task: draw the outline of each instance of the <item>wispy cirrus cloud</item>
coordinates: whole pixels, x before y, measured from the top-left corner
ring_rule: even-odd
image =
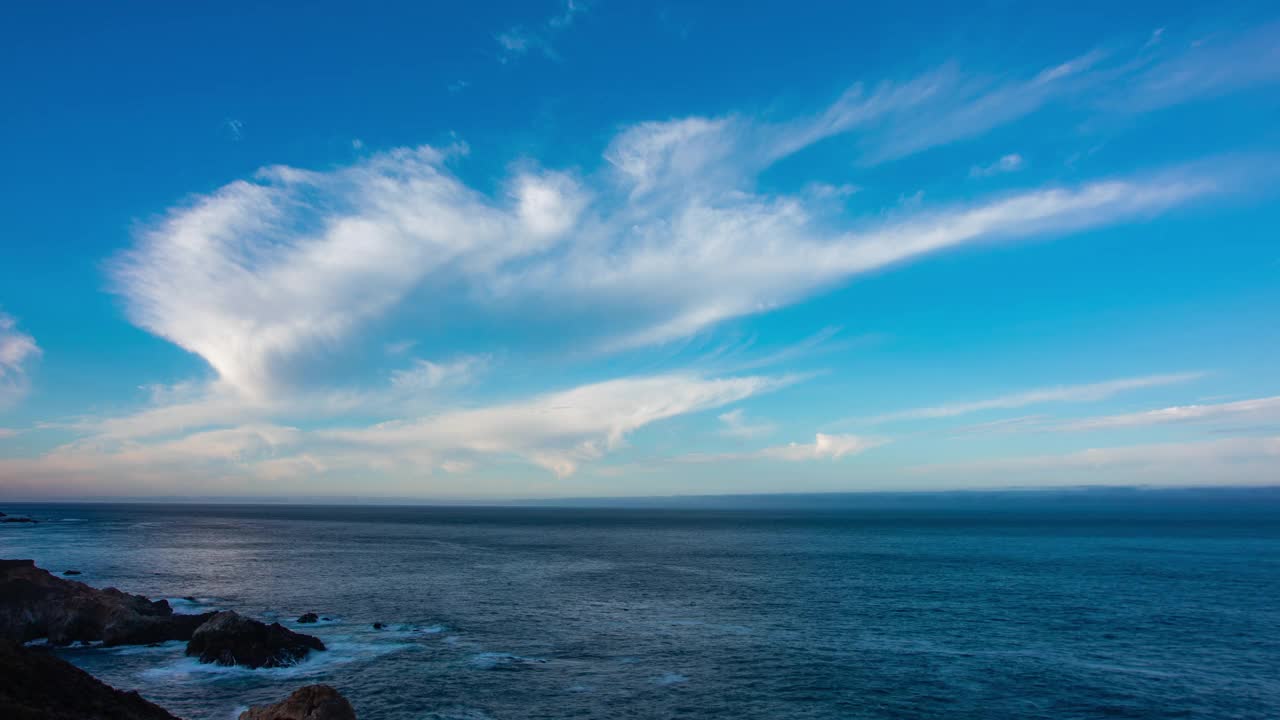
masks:
[[[1117,483],[1161,486],[1205,484],[1209,480],[1218,484],[1274,484],[1277,464],[1280,460],[1280,435],[1192,442],[1174,442],[1091,448],[1066,453],[931,464],[908,468],[908,475],[916,477],[944,477],[948,483],[981,487],[1112,484]]]
[[[976,134],[1024,116],[1058,97],[1191,72],[1204,79],[1186,98],[1272,81],[1272,74],[1255,71],[1242,80],[1224,73],[1246,52],[1276,35],[1273,26],[1216,40],[1213,54],[1161,51],[1139,62],[1097,51],[1014,78],[990,79],[949,65],[911,80],[854,86],[823,111],[778,122],[733,115],[638,123],[624,128],[606,145],[600,166],[587,172],[544,170],[531,161],[520,165],[495,194],[469,186],[451,167],[465,161],[466,147],[400,149],[363,158],[352,166],[321,172],[276,166],[173,209],[166,219],[147,228],[112,273],[135,323],[204,358],[228,386],[258,399],[280,388],[299,355],[338,345],[358,327],[393,310],[409,292],[432,286],[457,288],[480,313],[500,306],[525,305],[547,318],[574,311],[576,320],[610,329],[594,338],[604,349],[621,350],[683,338],[731,319],[789,305],[852,277],[946,249],[992,239],[1061,233],[1142,218],[1246,185],[1233,169],[1202,164],[1060,186],[1026,188],[967,203],[850,216],[809,192],[764,194],[754,190],[757,176],[774,162],[827,138],[848,133],[865,146],[865,161],[885,160]],[[583,7],[569,3],[546,26],[567,28]]]
[[[112,274],[134,322],[207,360],[223,384],[258,402],[290,385],[296,359],[338,344],[360,326],[394,309],[410,291],[453,288],[479,313],[515,306],[549,317],[574,312],[603,349],[621,350],[686,337],[729,319],[788,305],[854,276],[945,249],[986,240],[1062,232],[1138,218],[1230,188],[1203,170],[1100,180],[1078,186],[1032,189],[965,206],[922,209],[909,216],[873,220],[856,229],[837,229],[824,206],[810,206],[802,197],[744,193],[734,180],[742,168],[719,148],[746,139],[723,123],[681,121],[667,129],[625,130],[606,151],[607,166],[589,178],[551,170],[523,169],[508,180],[503,194],[495,198],[468,187],[448,167],[464,150],[422,148],[377,154],[347,168],[322,173],[275,166],[181,207],[141,234],[135,247],[115,261]]]
[[[413,420],[386,423],[367,428],[329,431],[322,435],[327,439],[356,447],[409,449],[444,459],[463,459],[475,455],[517,456],[564,476],[574,473],[579,463],[600,458],[609,450],[619,447],[630,433],[659,420],[714,408],[789,384],[793,379],[756,376],[710,379],[684,373],[607,381],[543,395],[526,400],[484,408],[450,411]]]
[[[718,416],[721,426],[719,432],[722,436],[731,438],[746,439],[770,434],[776,430],[776,426],[766,422],[749,420],[745,416],[745,410],[738,408],[722,414]]]
[[[468,383],[486,364],[487,358],[468,356],[441,363],[416,358],[410,367],[391,372],[391,385],[396,389],[408,392],[417,392],[431,390],[447,385],[456,385]]]
[[[1203,421],[1237,420],[1252,421],[1266,420],[1280,422],[1280,395],[1222,403],[1175,406],[1146,411],[1085,418],[1059,424],[1054,429],[1068,431],[1082,431],[1107,430],[1157,425]]]
[[[975,165],[970,170],[970,177],[981,178],[1018,171],[1025,166],[1025,161],[1021,155],[1012,153],[1003,156],[996,161],[988,165]]]
[[[26,394],[29,388],[28,365],[41,355],[41,350],[33,337],[19,330],[15,318],[0,312],[0,409],[4,409],[14,404]]]
[[[502,51],[500,61],[504,63],[510,62],[532,51],[539,52],[553,60],[560,59],[553,45],[553,38],[573,25],[576,17],[587,10],[587,4],[582,0],[563,0],[559,12],[534,25],[515,25],[496,35],[495,39]],[[460,90],[467,84],[463,83]]]
[[[889,442],[888,438],[868,437],[845,434],[829,434],[817,433],[813,443],[791,443],[787,445],[766,448],[755,453],[756,457],[790,461],[825,459],[836,460],[847,456],[856,455]]]
[[[684,455],[673,459],[681,463],[706,463],[748,460],[771,460],[791,462],[826,460],[834,461],[849,456],[857,455],[890,442],[890,438],[845,434],[834,434],[816,433],[814,441],[810,443],[793,442],[783,445],[771,446],[752,451],[723,453],[699,453]]]
[[[912,420],[950,418],[990,410],[1014,409],[1049,403],[1073,403],[1094,402],[1106,399],[1123,392],[1186,383],[1203,377],[1208,373],[1200,372],[1185,372],[1116,379],[1092,383],[1046,387],[1017,392],[984,399],[916,408],[842,422],[856,422],[875,424]]]
[[[306,429],[260,419],[271,414],[316,414],[314,408],[279,408],[255,415],[236,404],[202,408],[198,402],[155,409],[130,419],[116,418],[100,422],[93,434],[58,447],[35,459],[0,459],[0,486],[15,490],[38,482],[44,492],[114,493],[147,491],[149,483],[165,484],[167,473],[179,472],[203,490],[241,487],[255,479],[282,482],[302,481],[316,487],[369,479],[370,473],[402,479],[471,471],[480,463],[527,462],[565,478],[575,473],[582,464],[596,461],[624,445],[632,432],[677,416],[711,410],[787,386],[797,379],[786,376],[749,376],[710,378],[682,372],[593,383],[507,402],[474,407],[443,408],[423,416],[360,427]],[[177,423],[225,424],[227,426],[183,432]]]

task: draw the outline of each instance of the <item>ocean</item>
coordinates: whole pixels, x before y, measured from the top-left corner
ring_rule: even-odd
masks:
[[[291,668],[258,670],[206,666],[184,657],[181,642],[152,647],[64,649],[62,656],[118,688],[133,689],[188,720],[228,720],[249,704],[279,700],[300,685],[324,681],[345,693],[364,720],[592,718],[1280,718],[1280,504],[1275,493],[1197,497],[1153,492],[1078,498],[1045,494],[817,499],[793,503],[687,504],[677,507],[439,507],[104,504],[8,504],[0,510],[33,515],[41,524],[0,526],[0,558],[31,558],[50,571],[81,570],[81,581],[169,599],[180,612],[227,608],[317,635],[331,648]],[[316,625],[295,625],[294,618],[311,610],[329,619]]]

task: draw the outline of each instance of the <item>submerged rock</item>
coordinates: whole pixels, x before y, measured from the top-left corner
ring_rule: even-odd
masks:
[[[385,625],[381,622],[374,622],[371,627],[376,630],[380,630],[385,628]]]
[[[304,624],[316,623],[319,619],[317,614],[313,612],[308,612],[299,617],[296,621],[297,623]]]
[[[0,523],[19,523],[36,524],[37,521],[28,517],[9,517],[8,516],[0,518]]]
[[[0,640],[0,717],[17,720],[178,720],[172,714],[142,698],[137,692],[125,692],[112,688],[46,650],[26,648]]]
[[[65,570],[61,575],[68,576],[73,576],[82,575],[81,571],[77,570]]]
[[[356,720],[356,715],[352,706],[339,692],[330,686],[318,684],[301,688],[282,701],[271,705],[255,706],[239,715],[239,720]]]
[[[174,614],[165,600],[153,602],[144,596],[127,594],[113,588],[98,589],[79,582],[56,577],[47,571],[36,567],[33,560],[0,560],[0,638],[20,643],[46,636],[50,644],[61,646],[80,641],[101,641],[106,645],[147,644],[172,640],[188,640],[198,625],[211,617],[212,613],[200,616]]]
[[[291,631],[277,623],[269,625],[240,615],[232,611],[224,611],[215,614],[195,630],[187,646],[186,655],[198,657],[200,662],[224,665],[240,665],[253,668],[286,666],[294,664],[306,657],[313,650],[324,650],[326,646],[317,638]]]

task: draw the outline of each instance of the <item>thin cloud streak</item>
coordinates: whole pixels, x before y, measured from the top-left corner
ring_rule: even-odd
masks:
[[[1061,424],[1054,429],[1064,431],[1094,431],[1202,421],[1234,420],[1271,420],[1280,421],[1280,396],[1268,397],[1214,404],[1175,406],[1147,411],[1088,418]]]
[[[998,458],[968,462],[938,463],[907,468],[908,475],[919,477],[945,477],[951,482],[980,487],[1079,485],[1120,482],[1158,486],[1218,484],[1274,484],[1277,464],[1280,460],[1280,435],[1252,438],[1234,438],[1197,442],[1175,442],[1085,449],[1061,454]]]
[[[878,424],[902,421],[948,418],[991,410],[1012,409],[1048,403],[1073,403],[1094,402],[1106,399],[1120,393],[1149,388],[1186,383],[1205,377],[1205,372],[1183,372],[1112,380],[1094,383],[1041,388],[980,400],[917,408],[858,419],[851,419],[843,422],[856,422],[864,424]]]

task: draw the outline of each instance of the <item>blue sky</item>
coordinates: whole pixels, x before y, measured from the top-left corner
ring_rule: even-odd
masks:
[[[1280,16],[1269,3],[1025,4],[894,3],[870,9],[830,3],[652,4],[559,1],[442,8],[423,3],[186,6],[49,3],[10,8],[0,30],[6,111],[0,259],[0,496],[47,497],[259,495],[484,498],[1062,486],[1268,484],[1280,479],[1280,204]]]

